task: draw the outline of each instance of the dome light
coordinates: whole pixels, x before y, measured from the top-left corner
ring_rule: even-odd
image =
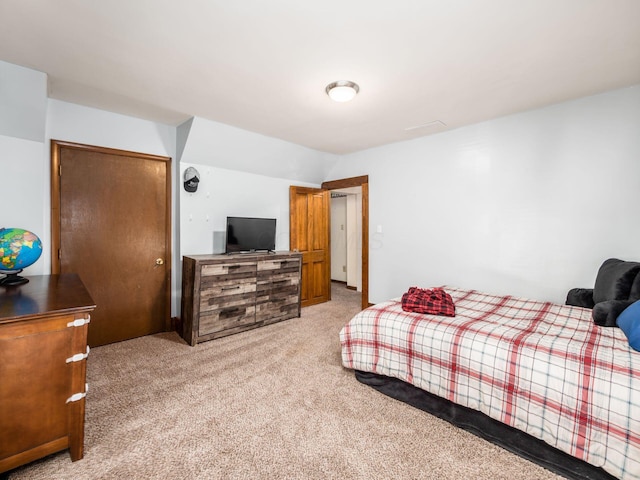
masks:
[[[340,81],[333,82],[326,86],[326,92],[331,99],[337,102],[346,102],[352,100],[356,95],[359,91],[359,86],[355,83],[351,81],[342,80]]]

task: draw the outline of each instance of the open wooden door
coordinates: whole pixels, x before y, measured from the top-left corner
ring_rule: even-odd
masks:
[[[331,300],[330,255],[330,191],[314,188],[290,186],[290,249],[302,253],[301,301],[303,307],[325,302]]]

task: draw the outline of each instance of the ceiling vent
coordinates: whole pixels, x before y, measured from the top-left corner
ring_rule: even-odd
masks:
[[[430,122],[410,127],[404,128],[405,132],[407,132],[411,133],[418,130],[428,129],[441,128],[446,128],[447,126],[445,123],[439,120],[435,120]]]

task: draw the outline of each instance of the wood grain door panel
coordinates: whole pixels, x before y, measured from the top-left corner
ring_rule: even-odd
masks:
[[[78,273],[97,304],[89,329],[89,346],[96,346],[164,331],[169,325],[170,243],[169,225],[170,185],[169,159],[94,147],[88,149],[60,144],[57,154],[59,181],[59,252],[56,273]]]
[[[329,231],[330,211],[329,194],[327,190],[302,187],[290,186],[290,249],[302,252],[301,283],[301,303],[303,307],[325,302],[330,300],[330,235]]]

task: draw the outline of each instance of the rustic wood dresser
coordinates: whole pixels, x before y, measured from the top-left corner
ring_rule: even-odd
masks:
[[[277,252],[271,253],[229,254],[211,255],[195,255],[183,257],[181,314],[183,339],[191,345],[291,318],[300,316],[300,280],[302,254],[295,252]]]

